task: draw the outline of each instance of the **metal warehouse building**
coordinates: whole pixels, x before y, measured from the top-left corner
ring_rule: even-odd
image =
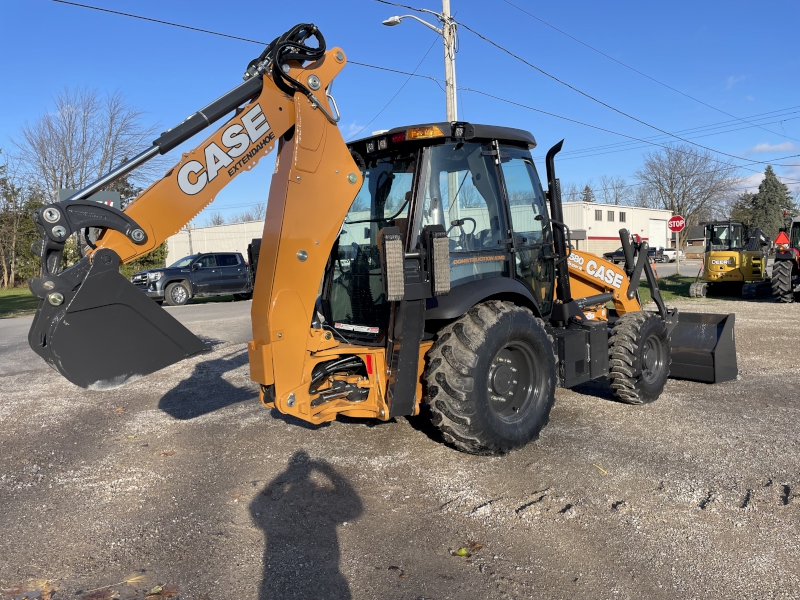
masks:
[[[599,254],[615,250],[620,247],[619,229],[625,228],[632,234],[638,234],[652,247],[669,247],[667,222],[672,215],[671,211],[610,204],[579,202],[568,202],[563,204],[564,220],[571,230],[573,242],[577,249]]]

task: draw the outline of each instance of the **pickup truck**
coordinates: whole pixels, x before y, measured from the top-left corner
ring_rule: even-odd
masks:
[[[621,264],[625,262],[624,250],[621,247],[614,251],[604,253],[602,257],[615,264]],[[648,255],[652,262],[668,262],[664,254],[664,249],[660,247],[656,248],[648,248]]]
[[[131,282],[156,302],[164,302],[173,306],[185,305],[192,297],[199,297],[232,294],[236,300],[246,300],[252,298],[253,278],[250,267],[241,254],[232,252],[214,252],[186,256],[168,267],[137,272],[131,276]]]
[[[663,262],[675,262],[679,252],[679,257],[682,261],[685,257],[685,254],[683,250],[678,251],[674,248],[664,248],[663,253]]]

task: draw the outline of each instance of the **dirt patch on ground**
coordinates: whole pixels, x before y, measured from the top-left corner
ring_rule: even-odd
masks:
[[[17,598],[26,590],[58,589],[54,598],[139,598],[161,587],[152,597],[226,599],[265,598],[689,598],[796,597],[800,559],[797,531],[800,514],[800,426],[798,399],[800,369],[793,349],[800,334],[800,306],[706,299],[677,303],[682,310],[735,313],[740,380],[714,386],[671,380],[659,401],[643,408],[614,403],[606,386],[597,383],[577,391],[559,390],[550,422],[539,441],[506,457],[486,458],[464,455],[444,445],[423,416],[383,424],[349,419],[314,428],[261,407],[249,375],[243,344],[224,344],[207,354],[112,391],[84,391],[49,371],[3,376],[0,416],[0,589]]]

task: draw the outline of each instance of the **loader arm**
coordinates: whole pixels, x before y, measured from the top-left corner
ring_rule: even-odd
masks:
[[[28,338],[32,349],[77,386],[98,388],[111,387],[162,368],[205,349],[206,345],[120,275],[118,266],[150,252],[201,212],[233,178],[252,168],[278,144],[278,160],[271,186],[252,311],[254,340],[250,345],[253,375],[261,384],[273,384],[271,342],[286,340],[279,356],[291,382],[300,384],[304,355],[317,288],[339,227],[362,182],[361,175],[337,127],[338,109],[325,92],[347,61],[340,48],[325,51],[323,39],[314,25],[299,25],[274,41],[249,67],[245,82],[154,141],[154,146],[65,201],[38,210],[34,219],[43,238],[40,247],[44,276],[31,282],[31,289],[41,300]],[[196,148],[183,154],[179,162],[121,211],[86,200],[92,193],[154,156],[168,151],[234,109],[236,113]],[[76,230],[104,226],[95,248],[78,263],[60,273],[58,268],[64,241]],[[309,48],[303,44],[311,36],[317,37],[319,48]],[[86,355],[99,338],[104,351]]]

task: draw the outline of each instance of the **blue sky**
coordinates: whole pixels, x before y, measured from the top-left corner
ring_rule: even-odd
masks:
[[[708,147],[753,161],[769,161],[800,153],[800,1],[675,1],[668,3],[632,2],[539,2],[512,0],[517,6],[617,60],[725,112],[758,124],[774,133],[743,123],[668,89],[587,48],[501,0],[451,0],[456,18],[551,74],[625,112],[671,133],[720,124],[728,125],[685,135]],[[52,96],[66,86],[122,92],[131,105],[145,111],[144,120],[165,130],[239,83],[245,65],[262,50],[258,45],[42,0],[4,0],[0,28],[0,147],[7,148],[23,123],[33,121],[52,107]],[[88,4],[267,42],[298,22],[316,22],[331,46],[341,46],[352,60],[410,72],[422,61],[417,73],[443,80],[443,51],[438,35],[410,19],[391,29],[380,24],[383,19],[409,11],[368,0],[341,2],[306,0],[302,2],[213,2],[205,0],[83,0]],[[649,138],[660,134],[582,96],[507,55],[461,28],[456,62],[458,86],[482,90],[513,101],[638,138]],[[599,183],[601,175],[625,177],[630,184],[647,148],[637,142],[620,152],[624,138],[534,112],[470,92],[459,92],[460,119],[517,127],[532,131],[539,143],[533,157],[543,157],[548,147],[562,138],[566,140],[558,172],[563,181]],[[377,115],[406,81],[404,76],[350,64],[335,82],[334,93],[342,113],[341,128],[346,138],[366,125],[361,135],[405,124],[445,119],[444,93],[434,81],[412,78],[382,113]],[[240,177],[221,193],[211,208],[227,216],[266,199],[272,169],[267,161],[258,169]],[[800,157],[782,160],[775,171],[788,182],[800,180]],[[408,0],[410,5],[441,11],[437,0]],[[757,185],[762,175],[741,169],[748,185]],[[763,172],[764,164],[748,167]]]

